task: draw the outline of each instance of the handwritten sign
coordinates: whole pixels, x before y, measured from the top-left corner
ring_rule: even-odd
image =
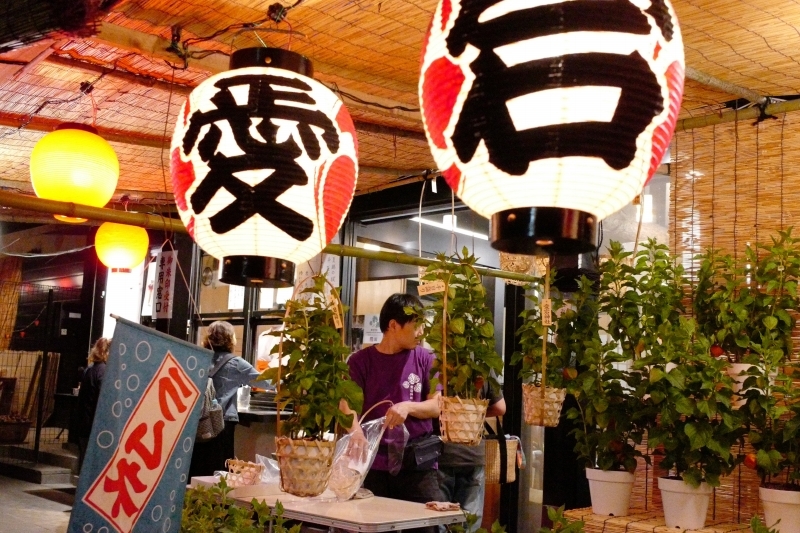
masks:
[[[207,382],[211,356],[209,351],[127,321],[118,318],[85,461],[80,478],[68,532],[105,531],[122,533],[159,531],[167,533],[179,531],[183,499],[201,404],[199,400]]]
[[[156,258],[156,270],[153,303],[153,308],[152,317],[159,319],[165,318],[172,319],[174,293],[176,269],[177,265],[177,251],[161,251]]]
[[[552,326],[552,300],[548,298],[542,300],[541,305],[542,326]]]
[[[446,290],[446,286],[445,282],[441,280],[438,280],[427,283],[421,284],[418,287],[418,295],[423,296],[440,292],[444,292]]]

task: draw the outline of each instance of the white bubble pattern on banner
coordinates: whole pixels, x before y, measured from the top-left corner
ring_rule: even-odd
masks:
[[[151,513],[151,517],[152,521],[157,522],[162,518],[163,514],[163,509],[161,505],[157,505],[152,509]]]
[[[140,362],[144,362],[148,360],[151,355],[152,351],[151,347],[148,342],[144,341],[140,341],[136,347],[136,357]],[[146,348],[146,356],[144,353]]]
[[[85,523],[82,529],[84,533],[90,533],[93,529],[93,524],[89,523]]]
[[[187,436],[184,440],[183,444],[183,448],[184,452],[188,453],[192,448],[192,438]]]
[[[132,404],[132,402],[131,398],[126,398],[125,401],[125,406],[126,408],[130,408]]]
[[[176,495],[176,491],[174,489],[170,494],[169,498],[172,502],[174,500]]]
[[[201,379],[202,378],[205,376],[205,369],[202,369],[202,367],[198,373],[198,375]]]
[[[122,371],[125,371],[127,369],[127,365],[123,363],[120,367]]]
[[[134,374],[130,376],[129,376],[126,383],[128,390],[132,392],[136,391],[138,389],[140,382],[138,375]],[[135,384],[131,385],[133,381]]]
[[[171,524],[171,520],[168,516],[165,521],[162,530],[165,533],[167,533],[170,529]]]
[[[187,360],[186,364],[186,368],[191,371],[193,371],[197,366],[197,360],[194,356],[190,356]]]
[[[177,458],[175,462],[175,467],[178,469],[180,469],[182,465],[182,460],[181,458]]]
[[[122,410],[122,402],[118,401],[112,405],[112,409],[111,410],[114,417],[118,418],[121,416]]]
[[[119,345],[119,349],[118,351],[120,356],[124,356],[126,353],[127,352],[127,348],[125,344],[121,343]]]
[[[174,513],[176,509],[176,507],[174,504],[171,508],[171,513]]]
[[[121,390],[121,380],[116,380],[114,384],[115,388],[119,390],[120,388]]]
[[[109,533],[109,529],[107,527],[103,526],[104,527],[99,528],[97,533]]]
[[[100,448],[105,449],[109,448],[114,442],[114,436],[111,432],[106,430],[99,433],[96,439],[97,444]],[[106,441],[106,439],[111,439],[106,443],[100,441]]]

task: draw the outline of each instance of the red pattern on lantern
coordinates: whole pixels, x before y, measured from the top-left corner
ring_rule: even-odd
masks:
[[[445,180],[449,186],[453,191],[457,191],[460,184],[461,176],[461,172],[455,164],[452,164],[449,168],[445,170],[442,174]]]
[[[444,31],[446,27],[452,12],[452,6],[450,0],[442,0],[441,19],[441,30]]]
[[[190,106],[188,100],[184,102],[182,110],[184,112],[182,113],[183,119],[183,123],[185,126],[188,122],[189,117],[190,113]]]
[[[191,161],[186,162],[181,159],[180,148],[175,148],[172,152],[171,156],[173,191],[177,207],[182,210],[188,210],[188,205],[186,199],[186,193],[195,180],[195,176],[193,164]]]
[[[335,236],[349,208],[356,183],[356,169],[354,161],[349,156],[340,156],[334,160],[327,173],[323,193],[323,202],[326,239],[328,243]]]
[[[445,57],[440,57],[431,63],[430,67],[425,71],[422,86],[422,99],[426,112],[424,116],[432,142],[439,148],[446,149],[446,142],[444,136],[444,131],[450,122],[454,106],[465,80],[465,76],[460,68]]]
[[[348,133],[352,135],[354,143],[355,154],[358,156],[358,140],[355,127],[351,117],[346,107],[342,105],[339,110],[336,117],[336,122],[342,133]]]
[[[652,140],[652,151],[650,168],[645,185],[647,185],[660,165],[664,155],[669,147],[680,109],[683,91],[683,86],[684,70],[681,64],[676,61],[671,64],[665,74],[669,90],[669,112],[668,117],[654,132]]]

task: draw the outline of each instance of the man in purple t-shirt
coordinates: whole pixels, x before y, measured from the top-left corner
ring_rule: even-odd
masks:
[[[434,354],[418,345],[423,328],[416,315],[410,315],[405,312],[406,307],[421,309],[421,302],[413,295],[397,293],[389,297],[382,307],[380,315],[380,328],[384,335],[380,343],[356,352],[349,358],[350,376],[364,391],[364,413],[380,401],[390,400],[392,404],[386,403],[375,407],[360,423],[385,416],[387,430],[404,424],[409,433],[409,440],[430,435],[433,429],[431,419],[439,417],[438,393],[431,395],[429,378]],[[443,501],[435,467],[425,470],[412,470],[402,469],[396,476],[389,473],[389,458],[386,443],[382,442],[372,467],[365,478],[364,486],[378,496],[425,503],[431,501]],[[354,424],[352,431],[354,441],[363,440],[360,424]]]

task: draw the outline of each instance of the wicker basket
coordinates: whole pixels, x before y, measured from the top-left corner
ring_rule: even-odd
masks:
[[[229,471],[226,480],[227,485],[234,488],[249,485],[255,485],[259,483],[262,473],[264,469],[264,465],[235,459],[228,459],[225,464]]]
[[[281,490],[294,495],[303,497],[316,496],[325,491],[331,474],[332,464],[334,454],[335,442],[298,439],[291,439],[287,437],[276,437],[276,453],[280,470]]]
[[[494,484],[501,483],[501,472],[500,441],[495,438],[484,438],[485,446],[485,482]],[[509,439],[504,441],[507,454],[506,469],[506,477],[505,482],[510,483],[514,482],[516,478],[516,457],[518,442],[516,439]]]
[[[444,442],[472,445],[477,445],[482,439],[483,425],[488,404],[488,400],[474,399],[463,400],[458,397],[440,397],[439,405],[440,409],[440,423],[441,437]]]
[[[549,427],[555,427],[558,425],[562,407],[566,394],[566,389],[558,388],[546,387],[544,398],[541,394],[541,387],[528,383],[530,384],[523,384],[523,402],[525,422],[530,425]]]
[[[25,442],[32,423],[29,421],[25,422],[0,422],[0,444],[19,444]]]

